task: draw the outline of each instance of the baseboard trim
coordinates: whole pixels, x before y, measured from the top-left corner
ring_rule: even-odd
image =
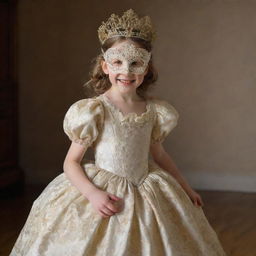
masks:
[[[246,192],[250,192],[255,193],[256,191],[256,176],[247,176],[245,175],[241,176],[237,175],[223,174],[219,175],[215,173],[214,174],[205,172],[183,172],[183,175],[189,183],[191,187],[195,189],[204,190],[214,190],[225,191]]]

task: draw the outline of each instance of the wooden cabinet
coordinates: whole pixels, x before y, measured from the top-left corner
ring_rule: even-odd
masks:
[[[0,197],[5,196],[12,195],[22,190],[24,183],[24,178],[23,171],[19,168],[18,163],[18,104],[17,61],[17,1],[4,1],[0,0]]]

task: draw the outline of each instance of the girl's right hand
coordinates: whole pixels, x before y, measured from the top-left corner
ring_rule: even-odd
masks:
[[[98,189],[93,190],[93,191],[88,197],[87,195],[88,200],[89,200],[94,208],[101,216],[105,218],[109,217],[122,210],[122,207],[119,206],[121,205],[120,203],[122,199],[112,194],[97,188]],[[118,201],[120,201],[118,203],[119,207],[114,204]]]

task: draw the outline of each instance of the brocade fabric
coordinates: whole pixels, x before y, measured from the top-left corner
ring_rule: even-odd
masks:
[[[18,237],[10,255],[15,256],[222,256],[226,255],[215,232],[208,221],[201,207],[196,207],[181,186],[171,174],[159,167],[150,155],[150,143],[163,142],[167,136],[177,124],[179,115],[175,108],[165,100],[157,99],[147,99],[146,111],[141,114],[132,113],[124,114],[103,94],[92,98],[82,99],[71,105],[66,114],[63,123],[63,128],[69,139],[86,147],[93,147],[95,154],[95,161],[88,161],[82,160],[81,165],[87,176],[96,186],[117,196],[122,198],[124,205],[123,210],[108,218],[104,218],[98,214],[91,204],[71,183],[63,172],[50,182],[34,202],[27,219]]]

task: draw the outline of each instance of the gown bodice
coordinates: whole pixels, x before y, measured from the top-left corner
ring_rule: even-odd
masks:
[[[150,140],[153,124],[154,115],[152,115],[150,102],[147,102],[147,111],[139,115],[130,112],[128,115],[123,115],[122,112],[109,102],[106,97],[99,97],[104,98],[103,103],[105,107],[105,115],[104,128],[100,137],[95,146],[95,164],[100,167],[121,176],[125,177],[133,183],[136,184],[140,184],[146,176],[148,172],[148,161]],[[132,115],[137,118],[131,118]],[[129,116],[131,120],[128,120]]]
[[[92,146],[95,152],[95,165],[100,168],[126,178],[135,185],[140,185],[148,174],[149,156],[150,147],[151,143],[162,142],[167,135],[177,124],[178,114],[174,107],[166,101],[157,99],[148,99],[146,103],[146,109],[141,115],[133,112],[124,115],[108,98],[104,93],[93,98],[83,99],[73,104],[68,111],[64,120],[64,130],[70,139],[87,147]]]

